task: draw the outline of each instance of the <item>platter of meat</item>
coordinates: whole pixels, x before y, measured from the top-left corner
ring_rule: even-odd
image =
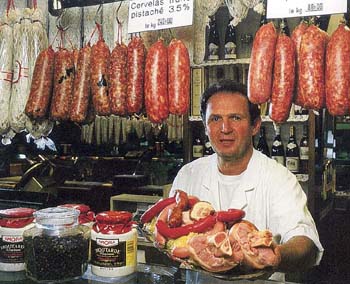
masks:
[[[244,219],[246,213],[242,210],[233,208],[226,211],[215,211],[209,202],[201,201],[196,197],[187,195],[184,191],[177,190],[175,196],[160,200],[146,211],[140,218],[140,226],[146,238],[152,242],[156,248],[165,253],[172,259],[181,263],[180,267],[202,272],[215,277],[229,280],[259,278],[268,278],[273,272],[273,268],[279,262],[272,247],[273,241],[273,234],[267,230],[258,230],[254,224]]]

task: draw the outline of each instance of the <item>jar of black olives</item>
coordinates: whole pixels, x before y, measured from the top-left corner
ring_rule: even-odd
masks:
[[[80,213],[77,209],[72,208],[54,207],[44,209],[34,212],[36,223],[35,227],[25,231],[23,234],[24,240],[24,256],[27,276],[31,279],[39,283],[58,282],[64,282],[79,278],[83,275],[87,268],[90,230],[87,226],[79,225],[78,221],[78,217]]]

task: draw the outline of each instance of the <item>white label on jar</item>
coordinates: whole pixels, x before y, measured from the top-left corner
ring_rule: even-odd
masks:
[[[137,234],[134,229],[126,234],[113,235],[109,235],[98,233],[92,230],[91,241],[91,258],[92,272],[97,275],[108,277],[115,277],[127,275],[135,271],[137,252]]]
[[[23,238],[22,236],[14,235],[2,235],[0,239],[0,262],[3,263],[24,263],[24,249]]]

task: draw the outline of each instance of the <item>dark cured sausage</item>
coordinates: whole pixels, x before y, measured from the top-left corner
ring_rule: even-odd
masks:
[[[168,117],[169,111],[168,104],[167,81],[167,47],[163,44],[163,40],[160,39],[150,47],[147,56],[146,60],[145,73],[145,104],[146,108],[147,116],[150,121],[154,123],[160,123]]]
[[[25,109],[25,113],[30,117],[35,119],[42,118],[46,116],[48,110],[52,92],[53,82],[54,67],[55,53],[50,45],[48,48],[40,52],[36,60],[33,75],[29,97],[27,101]]]
[[[91,91],[90,93],[90,62],[91,48],[89,43],[85,47],[81,48],[78,55],[78,59],[75,79],[74,81],[73,90],[72,103],[70,111],[70,120],[75,122],[80,123],[84,121],[87,115],[88,108]]]
[[[324,106],[325,96],[325,78],[324,74],[325,56],[327,41],[327,39],[323,31],[314,25],[310,25],[302,37],[300,49],[300,55],[298,79],[300,88],[299,89],[299,102],[301,106],[307,109],[314,109],[318,110]]]
[[[146,50],[142,38],[138,37],[133,37],[128,45],[128,58],[127,65],[128,73],[127,96],[127,109],[129,114],[137,113],[140,112],[143,106],[144,94],[144,76],[145,62]]]
[[[331,37],[327,47],[326,58],[326,105],[327,109],[331,115],[344,115],[349,112],[350,102],[350,31],[348,27],[343,24],[341,24],[334,32]]]
[[[181,225],[182,223],[182,212],[187,208],[188,204],[188,197],[187,193],[181,190],[177,190],[176,193],[175,197],[176,199],[176,206],[174,207],[169,215],[169,219],[168,221],[169,227],[177,227]]]
[[[302,37],[306,30],[308,26],[307,25],[303,20],[293,31],[291,36],[292,42],[293,40],[296,55],[295,70],[296,70],[295,75],[295,93],[294,100],[295,104],[299,105],[299,88],[300,88],[298,80],[299,64],[300,58],[299,60],[300,54],[300,48]]]
[[[190,87],[190,60],[187,48],[181,40],[173,39],[170,43],[168,47],[168,86],[169,108],[170,113],[179,115],[187,113],[189,107]]]
[[[111,114],[121,115],[125,115],[127,112],[126,100],[127,94],[127,49],[126,45],[117,43],[111,54],[110,65],[110,71],[109,78],[110,82],[109,89],[109,94],[111,110]]]
[[[110,57],[110,52],[109,48],[103,39],[99,39],[92,47],[91,54],[91,73],[90,77],[92,98],[95,111],[96,115],[110,115],[110,109],[108,93],[108,86],[109,82],[108,73]]]
[[[73,86],[74,76],[74,64],[73,59],[72,52],[71,52],[63,48],[56,52],[55,58],[54,75],[54,91],[51,104],[51,108],[50,115],[53,120],[68,120],[69,116],[69,112],[71,104]]]
[[[271,100],[269,112],[271,119],[275,122],[280,123],[284,122],[288,119],[290,110],[292,104],[294,87],[295,65],[295,54],[294,45],[290,37],[284,34],[285,33],[280,33],[277,40],[275,55],[275,59],[273,75],[273,82]]]
[[[271,22],[260,27],[256,34],[254,39],[253,44],[251,55],[251,60],[248,75],[248,96],[249,100],[253,103],[260,104],[267,102],[270,98],[271,94],[272,80],[272,73],[273,69],[275,48],[277,37],[276,30],[272,22]]]

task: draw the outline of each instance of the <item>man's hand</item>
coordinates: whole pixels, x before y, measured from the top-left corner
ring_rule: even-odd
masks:
[[[312,267],[315,263],[317,249],[315,245],[312,240],[305,236],[296,236],[291,239],[287,242],[283,244],[279,245],[273,242],[272,247],[276,256],[276,266],[274,266],[274,269],[284,272],[300,271],[304,271]]]

